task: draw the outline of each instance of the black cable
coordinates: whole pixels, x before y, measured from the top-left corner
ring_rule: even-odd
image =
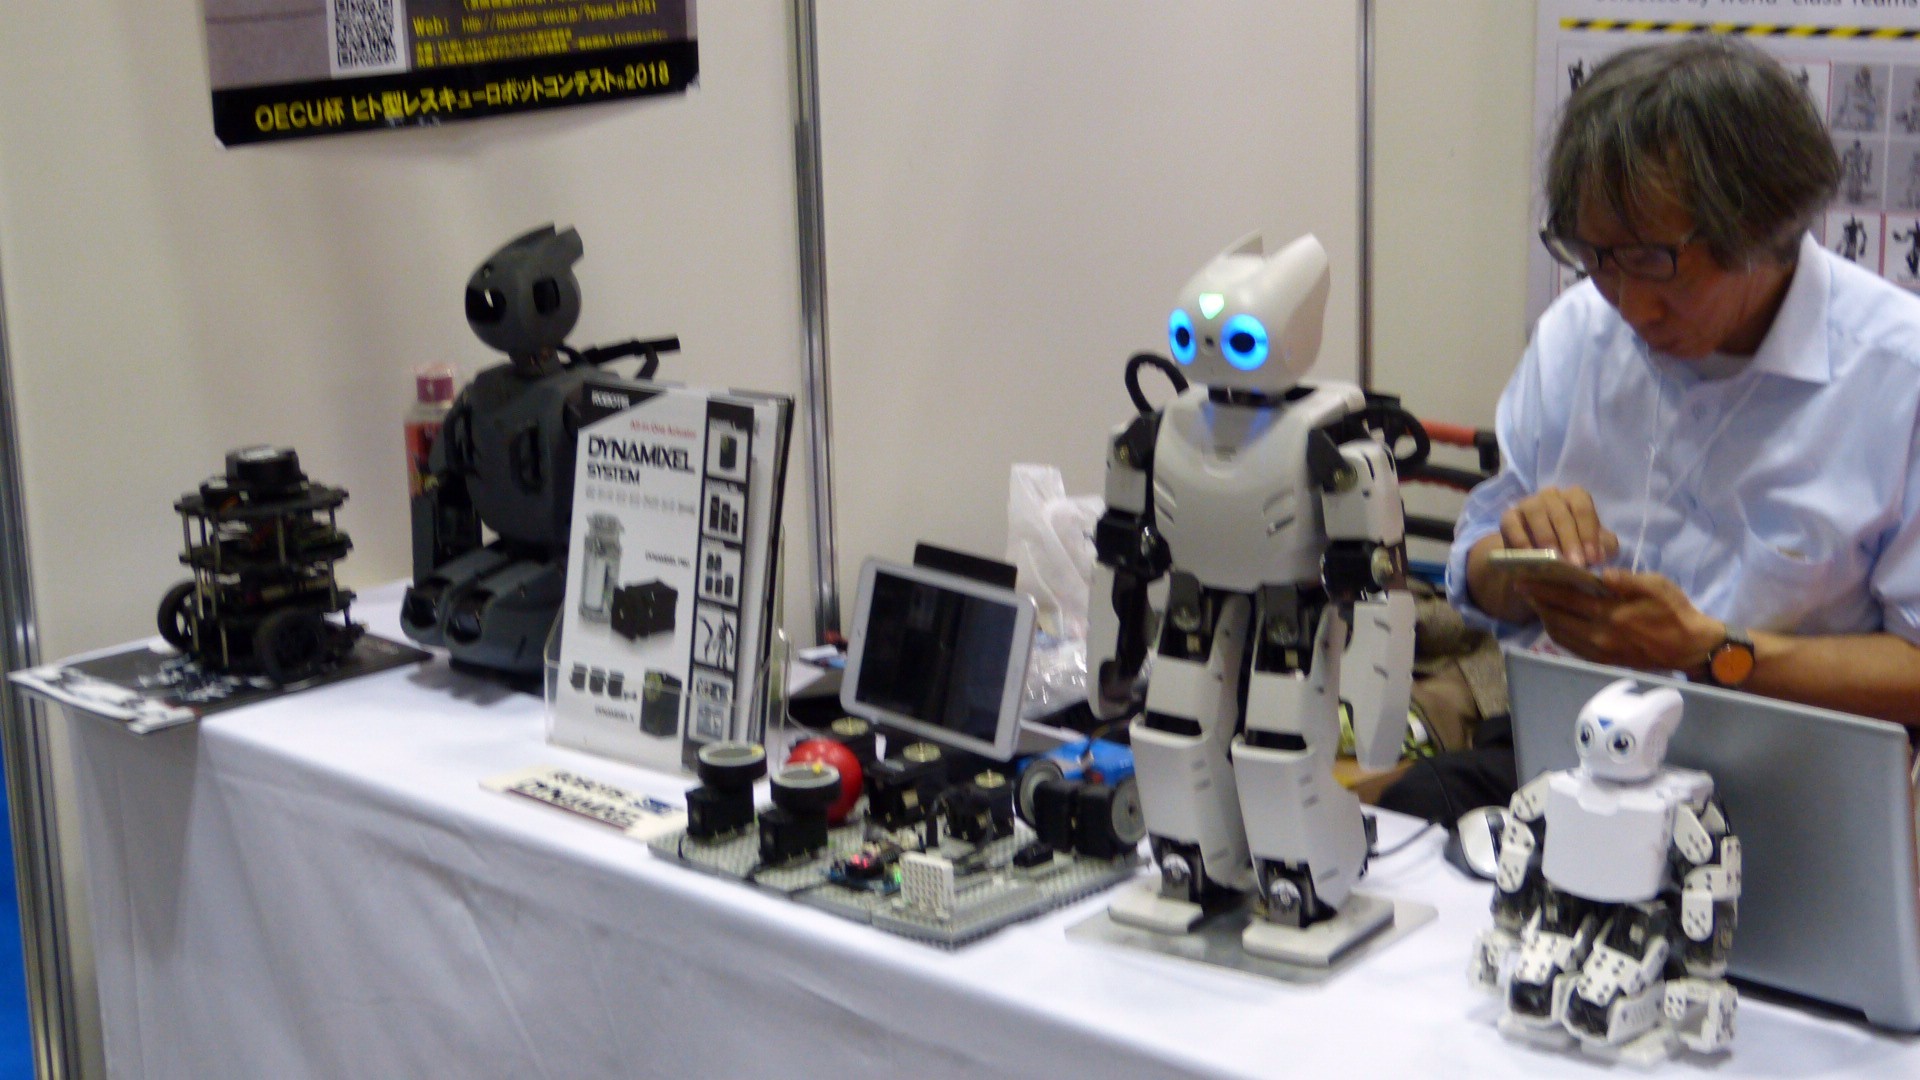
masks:
[[[1170,359],[1153,353],[1143,352],[1133,355],[1127,362],[1125,372],[1125,383],[1130,397],[1138,412],[1145,416],[1151,414],[1154,410],[1141,389],[1139,382],[1139,369],[1144,366],[1153,366],[1162,372],[1173,386],[1176,395],[1184,393],[1190,385],[1183,372]]]
[[[1436,822],[1429,821],[1424,823],[1422,827],[1409,837],[1389,848],[1377,850],[1371,853],[1370,858],[1377,859],[1391,856],[1400,852],[1438,826]]]

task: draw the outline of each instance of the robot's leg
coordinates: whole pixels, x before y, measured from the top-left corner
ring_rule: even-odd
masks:
[[[1519,953],[1507,980],[1507,1008],[1501,1027],[1517,1035],[1551,1030],[1564,1032],[1561,1022],[1580,970],[1587,957],[1600,918],[1596,904],[1543,885],[1541,905],[1521,932]]]
[[[1296,589],[1268,589],[1261,593],[1261,615],[1249,684],[1245,732],[1231,747],[1237,784],[1264,913],[1243,935],[1243,947],[1252,952],[1294,962],[1323,965],[1392,921],[1389,901],[1352,897],[1352,888],[1365,866],[1368,842],[1358,799],[1333,778],[1333,758],[1337,749],[1341,653],[1346,628],[1336,609],[1319,603],[1300,604]]]
[[[1584,962],[1564,1016],[1564,1024],[1585,1043],[1617,1047],[1638,1038],[1661,1021],[1664,998],[1664,971],[1671,949],[1673,924],[1663,905],[1652,903],[1619,906],[1606,920]]]
[[[532,675],[541,671],[546,640],[560,608],[564,586],[564,562],[515,561],[444,595],[441,622],[447,646],[454,659],[513,674]]]
[[[1149,686],[1145,714],[1129,727],[1140,799],[1161,881],[1158,893],[1128,890],[1117,896],[1108,910],[1116,921],[1166,932],[1185,932],[1203,915],[1238,899],[1253,883],[1228,747],[1239,720],[1239,675],[1250,606],[1245,595],[1203,593],[1187,578],[1176,582]]]
[[[409,638],[426,645],[445,645],[444,626],[448,598],[468,588],[478,580],[505,567],[511,560],[493,548],[477,548],[437,568],[430,574],[419,579],[406,590],[400,613],[401,627]]]

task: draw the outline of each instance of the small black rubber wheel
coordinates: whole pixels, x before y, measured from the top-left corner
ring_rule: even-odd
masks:
[[[196,586],[193,581],[184,581],[173,586],[165,595],[159,607],[157,620],[159,633],[168,644],[183,653],[192,653],[197,619],[195,604]]]
[[[260,622],[254,637],[255,655],[265,676],[284,686],[304,680],[318,673],[328,662],[331,628],[324,618],[314,612],[297,609],[275,611]]]

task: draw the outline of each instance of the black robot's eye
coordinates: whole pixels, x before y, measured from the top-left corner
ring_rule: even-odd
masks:
[[[1592,743],[1594,733],[1592,727],[1587,724],[1582,724],[1578,731],[1578,741],[1581,746],[1588,746]]]
[[[1624,759],[1630,752],[1633,746],[1633,740],[1631,736],[1623,731],[1614,735],[1610,742],[1610,749],[1616,757]]]
[[[466,293],[466,314],[469,322],[479,324],[490,324],[499,322],[505,314],[504,296],[496,289],[487,289],[469,288]]]
[[[549,314],[558,309],[561,303],[559,286],[553,278],[541,278],[534,283],[532,288],[535,310],[542,315]]]

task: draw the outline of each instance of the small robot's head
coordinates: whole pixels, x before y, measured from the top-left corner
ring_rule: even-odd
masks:
[[[1193,380],[1208,386],[1276,393],[1292,388],[1313,364],[1321,342],[1323,316],[1329,288],[1329,262],[1325,249],[1313,235],[1302,236],[1272,255],[1266,255],[1258,232],[1222,252],[1189,281],[1170,317],[1168,328],[1171,353]]]
[[[474,332],[484,343],[517,359],[538,356],[560,346],[578,321],[581,303],[579,285],[570,267],[582,257],[584,246],[573,228],[560,232],[550,223],[516,238],[489,256],[472,275],[466,288],[466,316]]]
[[[1658,688],[1640,691],[1632,679],[1619,679],[1595,694],[1579,712],[1576,742],[1583,769],[1593,777],[1621,782],[1645,781],[1656,775],[1662,765],[1669,740],[1681,721],[1683,705],[1679,692],[1671,688]]]

